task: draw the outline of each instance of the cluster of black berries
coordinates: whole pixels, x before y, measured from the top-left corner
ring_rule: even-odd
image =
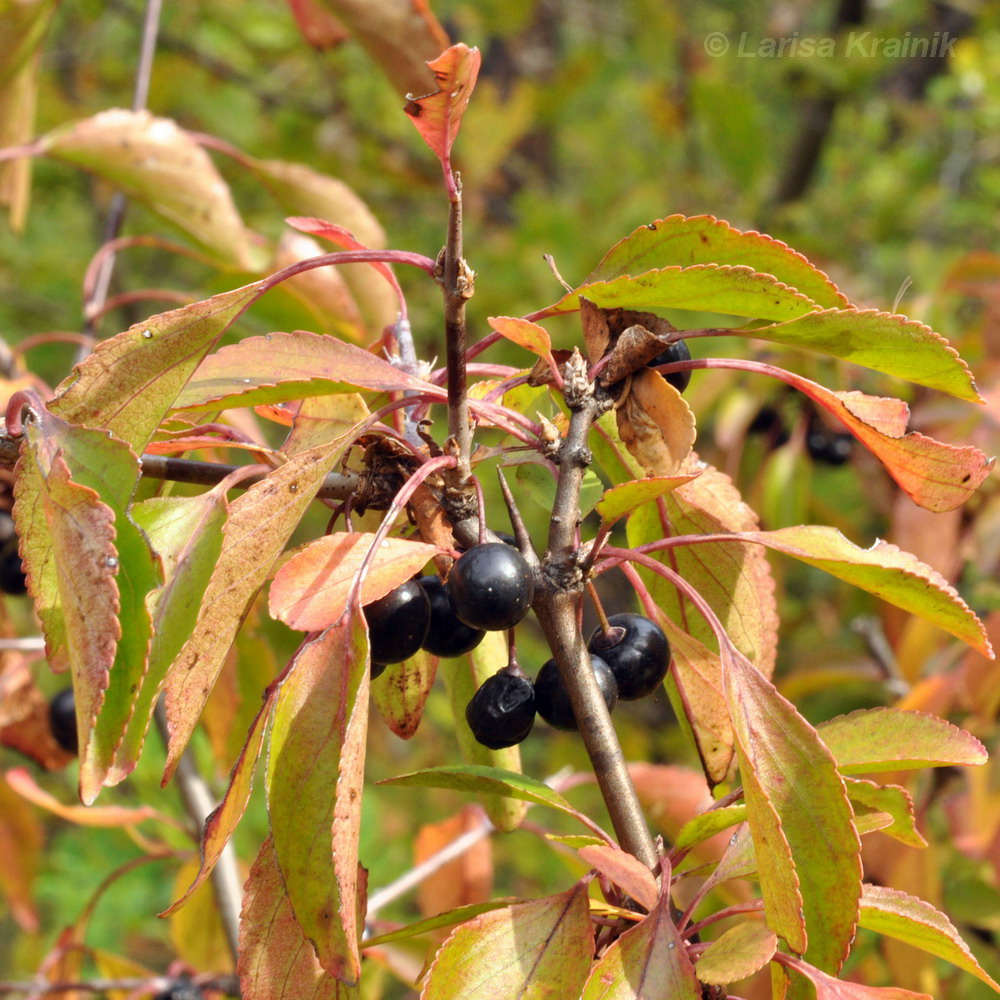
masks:
[[[466,719],[477,741],[493,750],[512,746],[524,740],[532,728],[536,713],[556,729],[573,730],[578,728],[568,693],[554,659],[550,659],[542,667],[533,683],[516,664],[510,664],[482,684],[467,706]],[[670,650],[667,638],[658,625],[642,615],[623,613],[609,617],[607,632],[602,627],[595,630],[588,644],[591,666],[608,710],[613,710],[618,700],[636,700],[652,693],[664,680],[669,666]]]
[[[401,662],[422,649],[440,657],[455,657],[470,652],[480,643],[486,632],[509,629],[521,621],[530,607],[534,591],[530,568],[518,549],[501,542],[479,544],[469,549],[455,562],[446,584],[435,574],[408,581],[363,609],[368,623],[373,677],[379,676],[388,664]]]

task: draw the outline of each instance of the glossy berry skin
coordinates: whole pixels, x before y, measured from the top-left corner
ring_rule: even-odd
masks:
[[[539,715],[554,728],[565,730],[577,730],[577,724],[566,688],[554,659],[549,659],[542,667],[535,680],[535,706]],[[618,693],[614,675],[607,663],[600,657],[591,654],[590,661],[602,695],[609,712],[613,710],[618,700]]]
[[[503,543],[482,543],[471,548],[455,562],[448,579],[447,586],[456,614],[461,621],[472,627],[492,631],[510,629],[522,620],[530,607],[534,594],[532,576],[527,563],[519,551]]]
[[[463,655],[476,648],[485,636],[485,631],[472,628],[460,621],[455,613],[447,588],[441,579],[435,574],[419,578],[419,583],[428,597],[431,611],[429,628],[423,643],[423,648],[434,655],[445,658],[451,658]]]
[[[401,662],[413,655],[420,649],[428,631],[431,609],[426,593],[416,581],[409,580],[378,600],[364,606],[363,610],[368,623],[371,659],[372,663],[382,665]]]
[[[466,720],[476,740],[488,748],[496,750],[516,745],[524,740],[532,729],[536,715],[534,686],[528,677],[505,668],[485,681],[470,701],[466,709]]]
[[[610,616],[607,620],[613,631],[611,639],[618,640],[609,646],[603,630],[599,627],[592,635],[587,648],[605,660],[613,672],[618,688],[619,699],[634,700],[650,695],[663,681],[669,668],[670,648],[665,634],[656,623],[639,614],[623,613]]]
[[[853,450],[854,437],[849,434],[841,434],[830,432],[824,428],[810,430],[806,438],[806,445],[810,455],[815,461],[834,466],[842,465],[849,461]]]
[[[372,661],[370,664],[370,679],[373,680],[380,676],[387,668],[388,664],[384,663],[380,663]]]
[[[65,751],[74,755],[78,753],[78,739],[74,693],[72,688],[67,688],[57,693],[51,700],[48,708],[50,729],[53,737],[58,745]]]
[[[665,364],[691,360],[691,353],[684,339],[673,342],[663,351],[647,363],[648,366],[653,367]],[[682,394],[690,383],[691,374],[689,370],[675,372],[663,373],[663,377]]]

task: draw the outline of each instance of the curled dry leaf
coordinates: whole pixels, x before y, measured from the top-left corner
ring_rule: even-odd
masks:
[[[695,420],[692,412],[678,391],[652,368],[635,372],[623,403],[616,410],[619,434],[627,449],[651,476],[669,477],[677,473],[691,452],[695,438]]]

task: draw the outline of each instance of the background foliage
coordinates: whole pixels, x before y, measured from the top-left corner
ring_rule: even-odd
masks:
[[[487,315],[521,315],[560,293],[541,253],[550,253],[571,284],[587,274],[606,248],[638,225],[674,212],[716,214],[742,229],[759,227],[807,254],[859,304],[900,309],[945,333],[970,363],[988,405],[981,410],[851,371],[855,389],[909,393],[916,428],[997,453],[1000,259],[995,220],[1000,183],[1000,13],[988,3],[952,7],[909,0],[857,10],[849,3],[689,4],[628,0],[612,5],[564,0],[465,3],[434,0],[433,9],[452,37],[483,49],[484,67],[457,152],[466,192],[466,254],[480,276],[469,322],[482,336]],[[155,113],[226,140],[255,157],[300,161],[340,178],[365,199],[386,229],[388,244],[434,256],[444,237],[439,167],[414,138],[398,95],[362,49],[351,41],[323,53],[305,46],[286,5],[266,0],[179,2],[167,5],[148,105]],[[860,545],[882,536],[915,553],[956,583],[972,607],[1000,633],[1000,502],[993,477],[963,511],[933,515],[912,507],[866,455],[834,467],[813,460],[806,443],[815,418],[771,386],[725,373],[696,373],[688,397],[699,418],[699,451],[734,478],[769,528],[814,521],[833,524]],[[814,571],[776,561],[783,602],[778,684],[813,722],[862,706],[892,704],[950,716],[994,749],[1000,690],[994,669],[944,635]],[[992,935],[1000,929],[1000,784],[991,763],[975,773],[927,772],[911,787],[930,849],[905,852],[877,835],[867,848],[869,875],[947,909],[994,978],[1000,970]],[[0,224],[0,334],[11,347],[40,332],[80,330],[81,278],[100,240],[111,190],[74,168],[41,159],[33,166],[33,207],[22,233]],[[58,6],[42,54],[35,134],[131,101],[141,7],[118,0]],[[76,919],[105,875],[142,850],[128,830],[94,830],[90,835],[55,818],[18,837],[40,849],[23,853],[39,935],[23,912],[0,907],[0,971],[11,978],[31,974],[63,925]],[[171,923],[150,918],[175,898],[176,860],[138,866],[113,885],[93,912],[86,941],[160,969],[176,954],[198,966],[211,946],[188,909]],[[372,788],[366,794],[361,853],[375,888],[413,865],[414,829],[455,813],[462,801],[451,793]],[[945,66],[867,56],[850,59],[740,57],[738,40],[845,32],[855,14],[874,36],[949,30],[959,39]],[[522,831],[499,839],[475,862],[497,895],[557,893],[581,867]],[[438,689],[416,738],[404,744],[377,723],[371,727],[368,770],[372,779],[447,762],[454,753],[443,690]],[[177,255],[139,249],[118,265],[113,293],[155,287],[205,295],[241,284],[247,275],[216,273]],[[244,717],[297,640],[272,622],[242,642],[218,696]],[[630,760],[695,765],[663,700],[619,708],[616,724]],[[853,962],[879,964],[884,980],[953,997],[987,996],[988,987],[891,944],[877,956],[858,948]],[[218,162],[251,229],[275,237],[284,213],[245,172],[221,155]],[[151,739],[136,775],[101,800],[183,812],[158,790],[163,754]],[[587,768],[575,736],[545,730],[523,746],[526,772],[542,776],[565,764]],[[442,354],[438,298],[427,284],[402,274],[421,356]],[[275,294],[243,323],[249,332],[313,327],[315,319],[298,301]],[[72,363],[74,345],[49,344],[29,354],[32,369],[54,384]],[[236,747],[217,753],[227,727],[195,741],[206,770],[223,778]],[[99,331],[108,336],[164,305],[137,301],[104,319]],[[267,830],[258,792],[236,842],[256,846]],[[33,632],[28,602],[8,598],[5,613],[12,634]],[[63,802],[73,801],[72,769],[36,779]],[[161,231],[161,224],[137,207],[129,210],[126,233]],[[541,538],[548,511],[542,504],[524,509],[534,536]],[[722,31],[732,43],[725,57],[707,54],[705,38]],[[532,673],[547,653],[526,639],[520,658]],[[393,904],[386,917],[413,920],[418,904],[412,898]],[[575,791],[580,807],[601,817],[596,790]],[[818,151],[814,172],[792,170],[810,147]],[[817,378],[835,363],[817,360],[798,370]],[[0,750],[4,770],[22,762],[12,751]],[[578,326],[563,320],[567,345]],[[624,588],[608,601],[628,606]],[[51,692],[61,683],[38,671]]]

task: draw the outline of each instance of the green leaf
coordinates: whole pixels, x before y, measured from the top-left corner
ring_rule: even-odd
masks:
[[[962,640],[984,655],[991,656],[991,648],[983,625],[957,592],[939,573],[910,554],[889,543],[880,540],[866,550],[856,546],[834,528],[826,526],[795,526],[767,532],[743,532],[740,537],[757,542],[818,568],[930,622]]]
[[[787,919],[780,926],[772,920],[772,905],[776,900],[784,912],[794,905],[796,890],[800,892],[808,946],[804,953],[807,960],[822,969],[838,972],[854,937],[861,887],[860,842],[844,785],[833,758],[814,729],[744,657],[725,647],[722,652],[725,687],[734,727],[748,813],[769,927],[787,940],[793,951],[801,951],[802,935],[786,936]],[[772,811],[779,823],[779,832],[787,841],[793,865],[774,870],[774,859],[762,853],[774,833]],[[794,932],[796,921],[789,922]]]
[[[172,311],[156,315],[101,343],[56,390],[56,397],[50,405],[52,412],[67,421],[105,429],[132,446],[137,453],[142,452],[202,358],[227,329],[260,296],[260,281]]]
[[[860,829],[867,816],[886,817],[888,821],[880,824],[877,829],[911,847],[924,848],[928,844],[916,827],[916,819],[912,798],[905,788],[894,785],[879,785],[871,781],[855,778],[846,778],[845,783],[855,816],[855,823]]]
[[[747,806],[742,804],[711,810],[695,816],[683,826],[675,841],[675,847],[679,849],[693,846],[706,840],[724,830],[746,821]]]
[[[849,774],[903,770],[939,766],[984,764],[988,756],[984,746],[975,737],[942,719],[924,713],[885,707],[861,710],[834,718],[818,727],[819,735],[834,756],[842,773]]]
[[[904,942],[942,959],[974,975],[996,992],[1000,992],[1000,985],[985,972],[947,917],[928,903],[899,890],[865,884],[861,901],[860,926]]]
[[[475,917],[454,930],[435,956],[420,996],[422,1000],[496,1000],[500,997],[517,997],[523,1000],[548,1000],[553,997],[577,997],[585,982],[591,963],[593,943],[586,886],[582,881],[565,893],[525,903],[516,904]]]
[[[847,301],[830,279],[803,256],[778,240],[757,232],[741,232],[726,222],[709,215],[690,217],[673,215],[637,229],[610,249],[587,279],[588,283],[628,274],[636,274],[670,265],[717,264],[749,265],[755,271],[772,275],[782,282],[796,289],[824,308],[835,308],[847,305]]]
[[[422,650],[402,663],[389,665],[383,674],[372,683],[372,697],[383,719],[392,731],[402,739],[410,739],[416,732],[422,717],[424,706],[432,688],[438,670],[438,659]]]
[[[176,226],[219,259],[244,270],[252,266],[251,244],[225,181],[204,149],[172,120],[153,116],[149,112],[112,109],[57,129],[42,139],[42,147],[47,156],[81,167],[114,184],[133,199]]]
[[[514,898],[503,898],[494,900],[460,906],[441,914],[365,939],[364,944],[365,949],[377,947],[390,942],[418,937],[445,927],[451,927],[464,922],[477,915],[526,901]]]
[[[542,312],[534,314],[535,319],[576,311],[582,295],[599,307],[636,309],[669,308],[778,321],[791,320],[817,309],[814,301],[770,275],[756,272],[751,266],[705,264],[686,267],[665,267],[633,276],[627,275],[602,281],[584,283]]]
[[[580,1000],[633,1000],[640,997],[644,1000],[701,1000],[702,990],[684,943],[678,933],[670,912],[669,894],[662,893],[655,908],[639,923],[626,931],[610,946],[592,970]]]
[[[721,986],[748,978],[770,961],[777,947],[777,938],[764,922],[757,920],[744,920],[727,930],[710,944],[697,960],[695,968],[698,979],[710,985]]]
[[[314,946],[322,968],[342,981],[354,984],[360,978],[358,856],[370,672],[365,628],[359,610],[351,607],[338,622],[301,648],[286,679],[282,682],[274,709],[266,775],[271,834],[288,900],[304,933]]]
[[[749,337],[783,344],[838,358],[974,402],[982,402],[968,367],[945,338],[926,325],[901,315],[874,310],[850,308],[811,313],[785,323],[743,330]]]
[[[479,743],[472,734],[465,716],[466,706],[483,682],[504,666],[508,660],[508,650],[504,632],[487,632],[481,643],[469,654],[459,657],[442,659],[437,670],[447,689],[454,721],[455,733],[463,759],[475,767],[512,773],[518,778],[521,764],[518,745],[493,751]],[[501,830],[509,831],[518,827],[527,808],[519,798],[509,794],[505,789],[497,789],[494,793],[487,796],[482,804],[492,822]]]
[[[233,501],[223,535],[222,550],[204,595],[195,626],[168,675],[164,690],[170,737],[164,781],[169,779],[193,731],[230,648],[255,597],[327,473],[340,458],[352,437],[348,435],[329,445],[321,445],[298,454]]]
[[[595,508],[601,519],[604,526],[609,526],[618,520],[693,479],[693,475],[666,477],[652,477],[640,480],[632,480],[614,485],[605,491]]]
[[[328,975],[321,966],[293,913],[271,841],[264,842],[252,867],[246,885],[240,924],[238,971],[241,996],[247,1000],[360,1000],[360,990]]]

